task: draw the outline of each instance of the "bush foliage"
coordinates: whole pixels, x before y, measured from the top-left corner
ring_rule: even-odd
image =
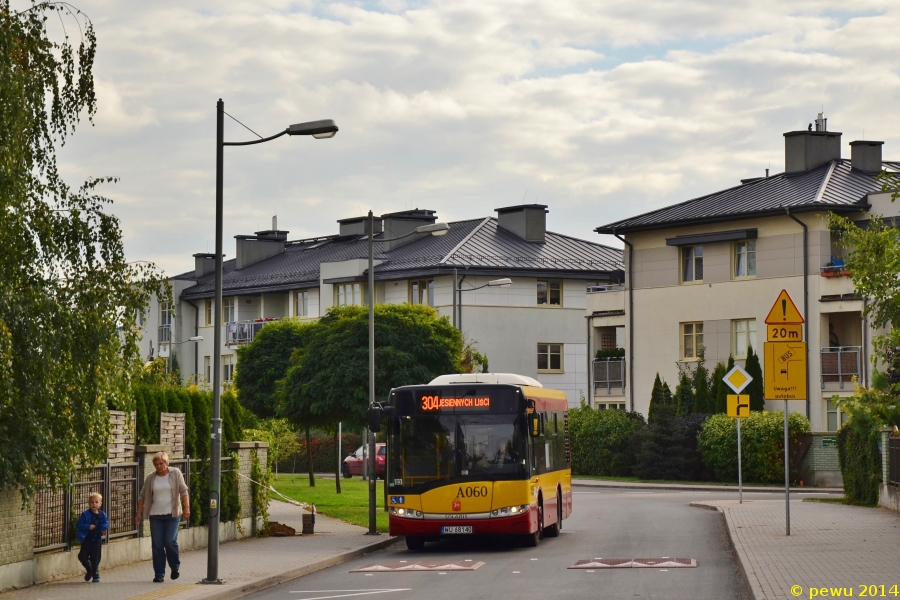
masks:
[[[872,419],[866,416],[857,416],[840,429],[837,436],[837,444],[845,497],[849,503],[871,506],[877,506],[882,475],[881,470],[881,458],[878,448],[879,431]]]
[[[590,408],[583,401],[579,408],[571,409],[569,413],[571,443],[573,448],[572,457],[572,468],[574,473],[584,475],[609,476],[624,476],[631,475],[634,462],[634,453],[632,442],[633,434],[644,425],[644,418],[639,414],[613,410],[598,411]]]
[[[742,462],[743,480],[749,482],[779,482],[784,480],[783,412],[754,412],[742,421]],[[736,419],[720,414],[711,416],[703,425],[698,440],[698,448],[704,464],[711,469],[716,479],[720,481],[737,481],[737,428]],[[797,413],[789,413],[789,430],[792,446],[799,445],[800,436],[810,432],[810,425],[806,417]],[[798,474],[792,471],[791,478],[795,480]]]

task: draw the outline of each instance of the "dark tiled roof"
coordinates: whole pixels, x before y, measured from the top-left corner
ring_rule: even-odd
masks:
[[[491,218],[452,222],[447,235],[423,237],[389,251],[384,251],[378,240],[383,234],[376,235],[375,258],[384,262],[376,268],[376,279],[393,278],[406,271],[462,268],[492,270],[561,270],[585,273],[586,278],[622,270],[622,255],[621,250],[547,231],[544,243],[528,242],[498,227],[496,218]],[[318,284],[321,263],[368,257],[368,245],[366,236],[336,237],[290,243],[283,253],[244,268],[239,271],[235,269],[235,260],[226,261],[223,266],[223,289],[227,292],[279,290],[303,284]],[[189,297],[209,296],[214,290],[214,274],[210,273],[197,280],[197,284],[182,293]],[[192,271],[172,278],[191,280],[196,279]]]
[[[865,198],[868,193],[881,192],[881,183],[872,175],[851,169],[850,160],[836,160],[805,173],[788,176],[782,173],[657,210],[602,226],[595,229],[599,233],[620,233],[664,228],[694,223],[726,221],[757,216],[765,216],[784,212],[787,206],[799,211],[814,210],[850,211],[865,208]],[[898,163],[884,162],[886,168],[897,169]]]

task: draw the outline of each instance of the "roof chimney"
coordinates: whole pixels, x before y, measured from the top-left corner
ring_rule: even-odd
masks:
[[[383,214],[384,233],[386,238],[397,238],[412,233],[417,227],[436,223],[436,211],[416,208],[409,210]],[[384,250],[389,251],[414,241],[423,235],[431,234],[422,234],[420,235],[411,235],[400,240],[384,242]]]
[[[785,174],[789,175],[807,172],[831,161],[840,159],[840,150],[841,132],[827,132],[827,119],[819,112],[814,132],[811,123],[809,129],[805,131],[795,131],[784,133],[785,143]]]
[[[529,242],[545,242],[547,205],[527,204],[499,208],[495,209],[498,214],[498,224],[500,228],[504,229]]]
[[[254,236],[241,235],[235,236],[236,242],[236,269],[241,269],[276,255],[284,252],[289,231],[277,230],[277,217],[273,217],[273,229],[255,232]]]
[[[361,216],[338,220],[339,228],[339,236],[359,236],[368,235],[368,216]],[[377,234],[382,232],[382,219],[379,217],[373,217],[374,233]]]
[[[884,142],[880,141],[859,141],[850,142],[851,150],[851,160],[852,168],[867,173],[879,173],[882,169],[882,147]]]
[[[201,253],[193,255],[195,259],[195,277],[198,279],[210,273],[214,272],[215,268],[215,254]]]

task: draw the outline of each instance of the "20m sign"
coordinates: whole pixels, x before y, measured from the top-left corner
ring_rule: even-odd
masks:
[[[485,486],[468,486],[464,488],[460,485],[456,498],[475,498],[488,496],[488,488]]]

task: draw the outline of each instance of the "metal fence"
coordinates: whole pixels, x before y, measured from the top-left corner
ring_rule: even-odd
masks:
[[[843,389],[845,383],[851,382],[854,376],[859,379],[861,363],[861,346],[845,346],[843,347],[835,347],[821,348],[821,386],[824,390],[826,383],[839,383],[839,387]]]
[[[888,440],[889,482],[890,484],[900,486],[900,437],[890,437]]]
[[[47,485],[40,486],[35,498],[34,513],[34,552],[64,548],[71,548],[75,543],[75,523],[83,511],[87,509],[90,495],[95,492],[103,495],[103,509],[109,517],[109,527],[106,540],[135,535],[139,532],[134,524],[138,490],[138,463],[107,463],[95,467],[81,470],[62,488],[52,488]]]
[[[608,359],[593,360],[593,385],[595,394],[605,388],[608,395],[615,388],[619,388],[624,394],[625,386],[625,364],[626,362],[624,358],[612,358]]]
[[[225,345],[236,345],[249,343],[261,329],[263,326],[272,321],[257,321],[237,321],[226,323],[225,329],[226,337]]]

